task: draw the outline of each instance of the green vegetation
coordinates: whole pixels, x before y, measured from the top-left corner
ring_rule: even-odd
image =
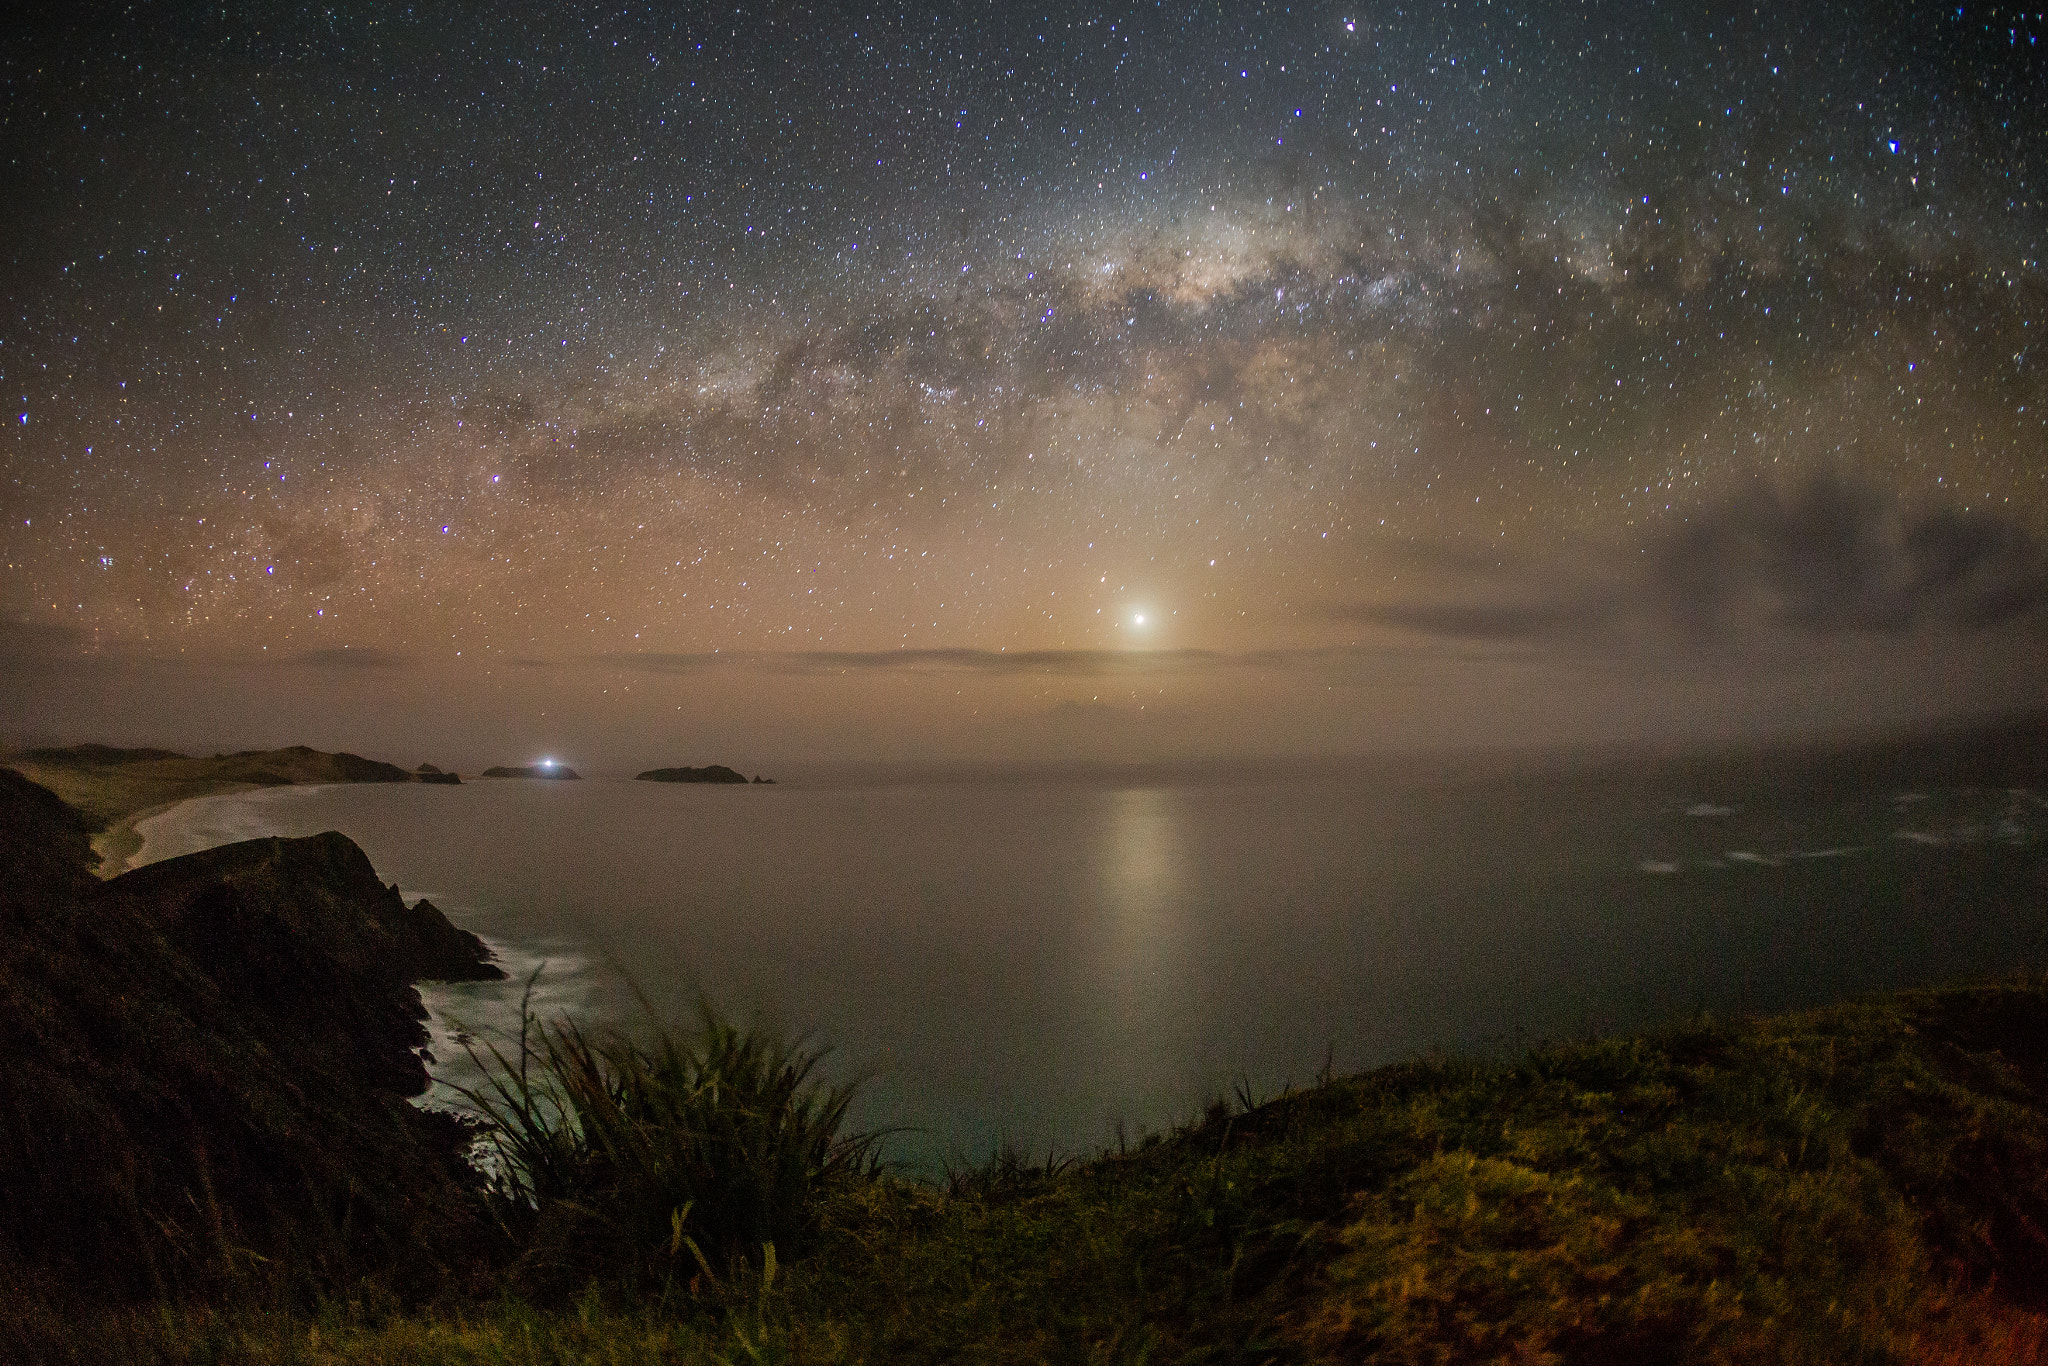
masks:
[[[1910,993],[1758,1022],[1701,1021],[1652,1037],[1562,1043],[1515,1062],[1414,1061],[1254,1105],[1218,1103],[1198,1122],[1087,1162],[1034,1164],[1006,1155],[935,1188],[879,1174],[834,1132],[844,1091],[805,1088],[813,1056],[708,1020],[691,1043],[590,1041],[569,1025],[549,1026],[499,1072],[508,1172],[498,1194],[579,1204],[575,1237],[630,1250],[590,1255],[581,1284],[534,1285],[515,1262],[481,1295],[448,1293],[407,1307],[369,1281],[306,1309],[109,1309],[65,1323],[61,1358],[217,1362],[1628,1361],[2033,1361],[2048,1350],[2048,979]],[[804,1196],[775,1215],[709,1215],[703,1138],[754,1127],[736,1170],[759,1173],[775,1151],[801,1153]],[[680,1228],[724,1229],[686,1282],[648,1280]],[[759,1122],[780,1096],[797,1142],[770,1141]],[[544,1116],[589,1115],[574,1134]]]
[[[90,875],[85,819],[46,790],[0,768],[0,1286],[48,1285],[57,1298],[197,1302],[277,1293],[309,1302],[373,1274],[395,1291],[421,1298],[454,1284],[493,1238],[479,1174],[462,1159],[473,1135],[450,1115],[419,1110],[405,1099],[428,1088],[417,980],[498,978],[480,941],[379,882],[364,853],[341,835],[247,841],[155,864],[104,882]]]
[[[874,1136],[840,1136],[852,1086],[828,1086],[811,1080],[820,1056],[760,1029],[737,1029],[705,1003],[694,1039],[658,1026],[644,1042],[618,1031],[595,1037],[571,1020],[539,1022],[524,1008],[517,1052],[511,1059],[492,1046],[488,1085],[468,1096],[489,1119],[499,1174],[491,1189],[490,1208],[523,1251],[508,1274],[520,1286],[564,1292],[605,1276],[621,1290],[673,1296],[678,1276],[701,1285],[718,1281],[710,1257],[725,1263],[769,1247],[798,1251],[815,1231],[822,1196],[872,1176]]]
[[[2048,1360],[2048,977],[1880,997],[1768,1020],[1700,1020],[1651,1036],[1559,1042],[1514,1061],[1421,1059],[1259,1102],[1243,1094],[1176,1129],[1080,1162],[999,1156],[934,1186],[879,1170],[872,1136],[843,1133],[849,1090],[820,1080],[818,1052],[704,1012],[694,1027],[627,1036],[532,1018],[475,1098],[493,1120],[494,1176],[463,1160],[474,1130],[406,1103],[426,1087],[416,980],[489,974],[482,947],[423,902],[408,908],[345,837],[250,841],[99,881],[90,874],[89,817],[0,768],[0,1308],[0,1361],[107,1363],[1412,1362],[2020,1362]],[[2035,851],[2011,886],[2038,903],[2048,867]],[[172,762],[127,754],[106,767]]]
[[[142,846],[132,823],[153,811],[194,797],[249,788],[313,783],[410,782],[416,777],[393,765],[346,753],[324,753],[304,746],[197,757],[157,748],[116,748],[94,743],[54,748],[39,748],[4,756],[6,765],[54,794],[78,813],[91,833],[103,876],[118,874]]]

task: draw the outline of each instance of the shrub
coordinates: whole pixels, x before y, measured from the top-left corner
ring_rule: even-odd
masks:
[[[757,1025],[740,1029],[704,1002],[694,1032],[686,1034],[651,1017],[644,1033],[588,1030],[568,1017],[543,1022],[524,1003],[516,1057],[490,1046],[484,1086],[463,1092],[488,1121],[498,1163],[491,1198],[500,1218],[523,1246],[522,1265],[537,1288],[570,1289],[610,1270],[635,1283],[718,1276],[715,1269],[775,1247],[797,1252],[815,1229],[820,1201],[830,1187],[873,1176],[879,1135],[840,1133],[855,1086],[826,1084],[813,1076],[824,1054]]]

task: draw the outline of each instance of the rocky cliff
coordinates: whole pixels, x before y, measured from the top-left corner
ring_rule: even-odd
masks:
[[[0,768],[0,1274],[88,1287],[93,1295],[199,1292],[264,1271],[331,1286],[374,1266],[404,1280],[433,1281],[461,1246],[491,1236],[476,1212],[477,1175],[461,1158],[469,1137],[460,1122],[406,1103],[425,1088],[423,1010],[412,981],[497,976],[481,944],[424,902],[408,907],[343,835],[245,842],[155,864],[103,883],[91,877],[85,818],[18,774]]]

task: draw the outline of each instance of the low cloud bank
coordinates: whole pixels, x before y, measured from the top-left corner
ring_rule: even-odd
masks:
[[[1898,636],[1918,632],[1970,635],[1993,631],[2041,632],[2048,624],[2048,548],[2022,524],[2001,514],[1942,505],[1914,507],[1843,475],[1823,475],[1789,487],[1759,483],[1690,517],[1683,525],[1652,534],[1603,574],[1567,578],[1562,572],[1470,575],[1461,592],[1434,600],[1335,605],[1327,616],[1464,641],[1591,643],[1623,634],[1669,636],[1714,647],[1736,647],[1758,635],[1818,639],[1851,635]]]

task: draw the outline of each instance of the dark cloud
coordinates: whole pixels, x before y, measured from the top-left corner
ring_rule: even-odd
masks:
[[[1695,636],[1713,637],[1760,626],[1812,635],[1866,632],[1895,634],[1922,627],[1968,632],[2048,621],[2048,554],[2022,526],[1995,513],[1969,512],[1947,505],[1915,509],[1846,477],[1828,475],[1788,489],[1762,484],[1712,509],[1650,546],[1651,576],[1646,588],[1656,606]]]
[[[312,668],[326,671],[343,670],[384,670],[408,667],[413,662],[405,656],[373,647],[340,646],[302,651],[281,657],[278,662],[283,665]]]
[[[1604,599],[1585,598],[1529,602],[1401,602],[1347,605],[1328,608],[1324,614],[1332,619],[1390,626],[1429,635],[1478,640],[1522,641],[1581,635],[1612,620],[1617,605]]]
[[[590,657],[595,663],[641,672],[674,675],[743,668],[790,675],[899,672],[1080,677],[1165,673],[1202,673],[1238,669],[1281,669],[1330,663],[1361,652],[1340,647],[1229,652],[1197,649],[1124,650],[1076,649],[1009,651],[951,648],[868,651],[738,652],[611,652]]]
[[[1972,633],[2048,624],[2048,550],[2020,524],[1997,514],[1943,505],[1914,507],[1857,480],[1830,473],[1789,487],[1760,483],[1642,542],[1611,582],[1566,581],[1562,575],[1488,573],[1489,566],[1467,557],[1417,553],[1461,573],[1468,582],[1457,597],[1330,605],[1321,614],[1332,620],[1389,626],[1427,636],[1490,641],[1588,641],[1623,626],[1651,635],[1672,627],[1696,642],[1728,644],[1763,631],[1815,638],[1854,634],[1897,635],[1920,630]]]
[[[598,662],[639,671],[666,674],[693,673],[716,668],[746,667],[787,674],[832,674],[852,672],[956,672],[982,674],[1052,674],[1072,676],[1193,669],[1240,662],[1237,657],[1206,650],[1121,651],[1111,650],[1036,650],[1012,652],[962,648],[935,648],[871,651],[609,653],[596,656]]]
[[[42,621],[31,617],[0,614],[0,662],[24,663],[78,654],[85,645],[84,634],[62,623]]]

